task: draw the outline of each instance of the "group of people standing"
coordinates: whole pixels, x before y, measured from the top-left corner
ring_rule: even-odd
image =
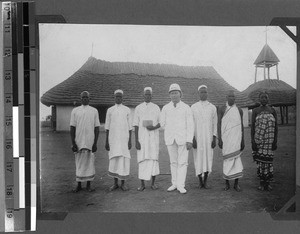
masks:
[[[224,191],[230,189],[230,180],[234,180],[234,190],[241,191],[239,180],[243,175],[243,167],[241,155],[245,147],[244,137],[243,112],[235,103],[235,91],[228,91],[226,105],[218,109],[208,101],[208,88],[205,84],[198,87],[200,100],[191,106],[181,101],[183,94],[179,84],[171,84],[169,88],[169,94],[171,101],[160,110],[159,106],[151,102],[153,91],[151,87],[144,87],[144,102],[138,105],[135,109],[133,121],[129,108],[122,104],[123,100],[123,91],[119,89],[114,92],[115,100],[115,105],[107,109],[105,127],[106,133],[105,148],[108,152],[109,162],[108,175],[114,178],[114,183],[110,188],[110,192],[119,188],[124,191],[129,190],[125,183],[130,173],[130,150],[132,146],[132,132],[133,126],[135,131],[135,147],[137,151],[138,174],[141,184],[137,191],[145,190],[145,181],[151,180],[151,189],[156,190],[155,177],[160,174],[159,165],[159,128],[164,129],[164,139],[170,159],[171,185],[167,190],[169,192],[177,190],[182,194],[186,193],[185,185],[188,163],[188,152],[192,149],[196,176],[199,178],[199,188],[209,189],[208,176],[212,172],[213,150],[217,145],[222,149],[223,163],[223,177],[225,181]],[[81,95],[82,105],[73,109],[71,115],[70,127],[73,152],[75,156],[77,187],[72,191],[77,192],[82,191],[81,182],[87,182],[86,190],[92,191],[91,182],[95,177],[94,154],[97,150],[97,145],[100,124],[97,110],[89,105],[90,95],[86,90]],[[277,147],[277,119],[275,110],[268,105],[268,93],[260,93],[261,106],[253,110],[251,129],[251,140],[254,159],[257,163],[257,173],[260,179],[259,190],[271,190],[270,182],[273,176],[273,152]]]

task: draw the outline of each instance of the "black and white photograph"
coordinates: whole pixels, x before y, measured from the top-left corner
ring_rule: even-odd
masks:
[[[40,201],[41,212],[94,212],[229,213],[276,213],[281,211],[289,200],[295,195],[296,173],[296,83],[297,51],[296,44],[279,26],[186,26],[95,24],[52,24],[39,24],[40,104]],[[297,31],[295,27],[288,27],[293,32]]]

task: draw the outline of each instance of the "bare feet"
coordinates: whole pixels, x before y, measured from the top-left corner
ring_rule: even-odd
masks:
[[[274,190],[273,189],[272,186],[268,184],[267,186],[266,184],[265,190],[270,191]]]

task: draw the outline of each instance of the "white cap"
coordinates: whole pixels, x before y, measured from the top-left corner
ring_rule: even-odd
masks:
[[[198,87],[198,91],[202,88],[206,88],[207,90],[207,86],[205,85],[201,85]]]
[[[80,94],[81,98],[83,95],[88,95],[86,96],[90,97],[90,93],[88,91],[84,91]]]
[[[148,89],[152,94],[152,88],[150,87],[145,87],[144,90],[144,94]]]
[[[182,92],[179,85],[175,83],[173,84],[171,84],[169,89],[169,93],[172,91],[178,91]]]
[[[114,91],[114,95],[118,94],[116,93],[121,93],[123,96],[123,91],[120,89],[118,89]]]

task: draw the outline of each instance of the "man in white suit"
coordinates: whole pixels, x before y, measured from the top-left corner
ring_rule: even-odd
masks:
[[[188,105],[181,101],[182,93],[179,84],[172,84],[169,89],[169,93],[171,101],[163,107],[161,115],[161,127],[165,129],[164,134],[165,143],[167,147],[170,159],[170,166],[171,170],[172,184],[167,191],[173,191],[177,189],[180,193],[184,194],[186,193],[185,184],[188,162],[188,152],[192,147],[192,143],[194,131],[194,126],[192,113],[191,109]]]

